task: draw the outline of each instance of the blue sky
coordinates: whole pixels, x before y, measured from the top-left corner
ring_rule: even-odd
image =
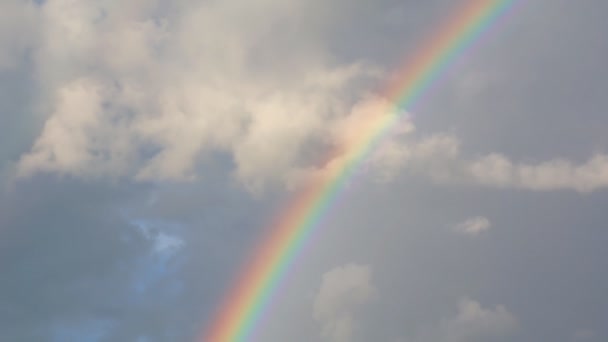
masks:
[[[444,0],[312,1],[258,0],[254,1],[70,0],[25,1],[5,0],[0,3],[0,298],[0,341],[194,341],[214,313],[232,279],[265,228],[287,200],[310,180],[328,171],[322,157],[357,131],[358,123],[390,100],[375,92],[430,33],[465,2]],[[590,342],[607,340],[608,309],[606,268],[608,161],[608,90],[606,1],[541,0],[525,2],[480,46],[458,63],[426,101],[407,116],[371,155],[296,264],[259,330],[258,341],[398,342],[539,341]]]

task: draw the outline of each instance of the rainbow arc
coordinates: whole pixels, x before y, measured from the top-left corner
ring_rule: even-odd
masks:
[[[467,0],[426,42],[403,66],[381,94],[391,102],[391,106],[366,122],[358,136],[349,140],[347,146],[341,146],[339,163],[328,176],[322,177],[296,196],[286,208],[280,213],[239,274],[236,281],[227,293],[212,322],[207,326],[201,339],[205,342],[240,342],[249,341],[253,338],[257,325],[268,312],[272,300],[304,246],[319,226],[319,222],[331,209],[341,191],[354,175],[357,168],[376,147],[389,130],[399,123],[405,110],[411,110],[433,88],[462,55],[474,47],[475,43],[497,23],[515,4],[517,0]],[[332,151],[331,156],[335,156],[336,152]]]

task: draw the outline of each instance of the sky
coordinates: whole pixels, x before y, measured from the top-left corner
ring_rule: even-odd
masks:
[[[296,192],[325,170],[327,152],[357,132],[361,118],[391,101],[378,91],[441,24],[466,2],[447,0],[252,0],[161,0],[0,0],[0,304],[0,341],[198,341],[251,251],[259,244],[262,233]],[[608,89],[606,0],[524,0],[482,43],[456,63],[422,104],[408,114],[365,160],[297,261],[257,331],[261,342],[434,342],[517,341],[596,342],[608,340],[608,228],[608,134]]]

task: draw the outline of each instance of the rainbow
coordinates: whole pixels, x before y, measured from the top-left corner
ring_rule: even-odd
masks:
[[[403,117],[403,109],[411,110],[431,89],[457,60],[466,52],[502,17],[512,8],[516,0],[467,0],[462,8],[458,10],[404,66],[381,93],[392,104],[382,113],[375,114],[358,127],[357,136],[350,139],[330,153],[328,160],[337,161],[326,175],[318,179],[296,196],[274,221],[237,278],[233,286],[227,293],[211,323],[204,332],[202,342],[239,342],[252,340],[257,326],[262,319],[296,259],[324,216],[335,202],[338,194],[355,174],[357,168],[375,148],[392,127],[396,126]]]

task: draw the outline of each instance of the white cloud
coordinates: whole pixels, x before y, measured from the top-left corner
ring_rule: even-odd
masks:
[[[96,80],[86,79],[78,79],[58,89],[56,97],[55,110],[46,122],[42,134],[38,139],[33,147],[32,152],[24,156],[20,162],[20,171],[26,175],[36,170],[60,172],[67,172],[80,176],[95,176],[107,174],[120,174],[125,172],[131,154],[127,128],[120,124],[113,124],[112,120],[121,120],[118,114],[105,112],[103,103],[109,97],[114,95],[112,91],[106,88]]]
[[[502,305],[497,305],[494,309],[482,307],[479,302],[465,297],[460,300],[457,313],[452,317],[442,319],[439,324],[433,324],[430,329],[419,334],[418,336],[410,338],[401,337],[393,341],[398,342],[404,342],[408,341],[419,342],[469,342],[494,340],[496,338],[504,338],[516,332],[519,328],[519,320]]]
[[[441,341],[450,342],[458,342],[483,341],[493,337],[502,336],[512,333],[518,328],[518,320],[501,305],[496,306],[495,310],[489,309],[484,309],[479,302],[467,298],[463,298],[459,304],[457,316],[442,321],[441,326]]]
[[[362,96],[361,81],[380,76],[379,68],[359,63],[336,64],[324,45],[324,34],[310,25],[296,26],[310,19],[317,2],[304,4],[297,1],[260,0],[249,6],[233,2],[190,2],[162,5],[154,0],[137,0],[126,5],[116,0],[85,2],[70,0],[47,0],[43,6],[21,5],[12,1],[2,5],[21,20],[0,21],[5,26],[23,33],[24,37],[17,40],[11,35],[0,37],[0,46],[15,47],[1,51],[22,51],[37,38],[38,46],[33,50],[40,89],[39,106],[47,116],[46,124],[29,152],[21,156],[16,170],[21,177],[43,171],[82,177],[130,177],[140,180],[190,180],[200,175],[196,165],[202,160],[219,152],[230,156],[235,163],[234,176],[254,192],[272,183],[295,186],[303,180],[335,173],[348,156],[346,148],[385,119],[391,109],[385,99]],[[587,193],[608,186],[608,156],[599,153],[580,166],[562,158],[534,164],[517,163],[496,152],[473,160],[461,156],[458,138],[444,133],[413,139],[413,124],[406,117],[371,156],[365,166],[379,181],[389,181],[405,171],[426,176],[437,182],[474,183],[492,187],[543,190],[569,189]],[[17,29],[19,22],[37,21],[40,34]],[[0,55],[0,64],[9,65],[15,57]],[[336,152],[327,161],[327,149]],[[277,27],[281,27],[280,37],[275,36]],[[298,44],[290,43],[297,34]]]
[[[259,189],[269,183],[285,183],[293,172],[306,164],[306,154],[322,153],[309,150],[310,143],[328,135],[334,125],[347,115],[359,80],[378,77],[378,70],[360,63],[336,65],[323,47],[321,34],[308,24],[310,31],[302,31],[292,26],[299,21],[306,21],[310,8],[298,2],[266,0],[251,6],[233,2],[176,4],[169,10],[153,0],[139,0],[125,6],[119,1],[77,2],[70,0],[49,0],[39,9],[43,34],[36,60],[43,95],[40,100],[49,111],[46,123],[30,152],[20,157],[18,172],[22,177],[38,172],[51,172],[82,177],[133,177],[140,180],[187,180],[197,176],[196,162],[216,152],[225,153],[233,157],[236,165],[235,176],[252,189]],[[290,48],[280,45],[292,39],[268,39],[281,26],[283,35],[298,34],[298,45]],[[260,60],[260,55],[273,60]]]
[[[322,327],[322,337],[328,341],[337,342],[346,342],[351,341],[356,328],[356,315],[357,309],[371,300],[377,293],[371,278],[371,268],[368,266],[353,264],[349,264],[329,271],[323,275],[322,283],[314,301],[314,308],[313,315],[314,319],[320,323]]]
[[[490,187],[503,188],[515,188],[538,191],[573,190],[583,193],[594,191],[608,187],[608,155],[596,154],[586,162],[580,164],[561,158],[535,163],[516,163],[500,153],[493,153],[471,160],[462,155],[460,148],[460,140],[452,135],[441,133],[437,133],[427,137],[414,139],[402,136],[391,136],[370,156],[370,161],[376,173],[384,180],[392,180],[404,171],[427,177],[438,183],[446,183],[477,184]]]
[[[181,237],[165,232],[151,224],[140,220],[135,220],[133,222],[147,239],[152,242],[153,253],[163,256],[170,256],[176,253],[184,247],[185,243]]]
[[[477,216],[468,219],[454,226],[454,231],[459,233],[468,235],[475,236],[483,232],[488,230],[491,226],[491,222],[485,217],[481,216]]]
[[[374,154],[370,157],[371,168],[378,179],[387,182],[396,177],[400,171],[408,171],[415,174],[423,174],[437,181],[443,181],[452,177],[454,172],[451,162],[459,155],[459,141],[450,135],[444,134],[435,134],[425,138],[415,139],[406,137],[389,139],[382,144]]]
[[[185,242],[180,238],[176,236],[169,235],[161,232],[155,238],[155,245],[154,243],[155,252],[160,254],[167,253],[171,254],[178,250],[182,248]]]
[[[335,177],[337,173],[341,172],[345,164],[359,153],[367,145],[370,131],[377,131],[390,120],[395,114],[387,100],[379,97],[370,96],[364,98],[355,104],[347,115],[340,116],[331,121],[327,122],[326,139],[327,151],[322,156],[321,163],[316,163],[298,168],[288,180],[288,186],[295,187],[314,180]],[[391,145],[384,144],[382,152],[374,151],[368,160],[364,160],[362,165],[357,166],[357,173],[366,173],[369,169],[380,175],[385,172],[389,175],[391,171],[399,168],[402,164],[402,157],[405,152],[400,150],[390,151]],[[396,123],[391,129],[392,136],[399,137],[407,136],[414,128],[409,119],[405,118]],[[376,164],[387,164],[387,167],[376,167]],[[390,155],[396,152],[396,156]]]
[[[499,187],[511,187],[541,191],[565,189],[574,190],[581,192],[590,192],[608,186],[608,156],[603,154],[597,154],[583,164],[577,165],[565,159],[556,159],[535,164],[522,164],[514,163],[504,156],[499,154],[492,154],[481,158],[469,164],[467,170],[474,180],[485,185]]]

